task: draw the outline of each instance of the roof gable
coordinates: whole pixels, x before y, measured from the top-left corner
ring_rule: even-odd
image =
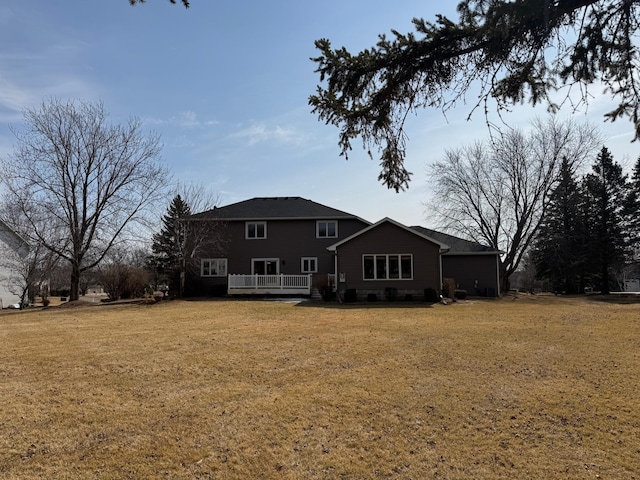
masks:
[[[446,253],[451,254],[463,254],[480,253],[495,254],[500,252],[494,248],[447,234],[419,226],[413,226],[411,229],[442,242],[450,246],[450,250]]]
[[[0,220],[0,241],[10,248],[16,252],[21,255],[26,254],[29,248],[27,240],[25,240],[2,220]]]
[[[208,211],[192,215],[191,219],[250,220],[318,219],[357,219],[367,224],[371,223],[351,214],[299,197],[258,197],[221,207],[217,207]]]
[[[447,251],[449,247],[447,244],[413,229],[387,217],[373,224],[346,238],[326,248],[330,251],[335,251],[340,246],[378,227],[383,224],[388,223],[400,228],[411,234],[422,238],[439,246],[441,252]]]

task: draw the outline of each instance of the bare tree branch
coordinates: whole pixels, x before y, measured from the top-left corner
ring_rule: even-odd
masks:
[[[143,136],[140,121],[133,119],[125,125],[110,125],[102,103],[70,102],[51,100],[34,109],[24,111],[24,129],[14,132],[17,142],[12,155],[2,162],[2,171],[8,193],[5,201],[15,204],[30,226],[30,235],[45,247],[71,264],[71,300],[77,299],[80,275],[98,264],[116,243],[127,229],[144,220],[151,206],[162,197],[167,180],[167,170],[158,162],[161,146],[158,136]]]

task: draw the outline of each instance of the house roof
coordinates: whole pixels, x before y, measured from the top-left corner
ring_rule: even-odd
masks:
[[[449,245],[450,249],[446,254],[496,254],[500,252],[494,248],[447,234],[423,227],[419,226],[413,226],[410,228],[425,235],[448,245]]]
[[[358,219],[368,224],[371,223],[351,214],[299,197],[258,197],[192,215],[191,219],[202,220],[206,219],[235,220],[274,220],[297,219]]]
[[[334,253],[339,246],[350,241],[355,238],[366,233],[384,223],[389,223],[398,227],[412,234],[439,245],[441,252],[445,252],[450,248],[449,245],[439,240],[424,233],[408,227],[398,222],[387,217],[365,228],[346,238],[326,248]]]
[[[23,253],[28,250],[29,246],[28,242],[8,225],[4,221],[0,220],[0,240],[7,245],[17,252],[21,252]]]

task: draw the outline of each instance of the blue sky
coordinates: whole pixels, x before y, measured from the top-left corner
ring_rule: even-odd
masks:
[[[160,133],[164,145],[162,157],[178,182],[202,184],[225,204],[259,196],[302,196],[375,222],[387,216],[406,224],[431,226],[423,205],[430,192],[426,165],[442,158],[445,150],[487,138],[485,119],[480,111],[467,121],[471,106],[460,106],[445,117],[438,111],[423,111],[409,121],[407,167],[414,175],[408,192],[389,191],[377,181],[379,166],[356,144],[348,162],[338,155],[337,128],[320,123],[308,107],[308,96],[314,92],[319,79],[310,57],[318,55],[313,40],[325,37],[355,53],[376,43],[378,33],[409,32],[414,15],[433,20],[436,11],[455,17],[456,0],[448,3],[401,0],[395,2],[330,0],[313,5],[297,0],[253,1],[193,0],[188,10],[164,0],[152,0],[132,8],[126,0],[23,0],[0,5],[0,157],[10,153],[15,139],[8,126],[20,127],[22,108],[39,105],[46,97],[103,101],[113,121],[126,121],[130,116],[141,118],[146,130]],[[596,96],[588,108],[575,115],[601,127],[615,159],[630,166],[640,153],[637,143],[631,144],[632,127],[629,122],[603,123],[601,114],[612,106],[606,97]],[[505,117],[512,126],[525,127],[532,116],[545,113],[523,105]]]

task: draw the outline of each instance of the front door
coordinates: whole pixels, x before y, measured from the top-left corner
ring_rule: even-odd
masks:
[[[279,259],[273,258],[271,259],[252,259],[252,274],[257,275],[279,275]]]

